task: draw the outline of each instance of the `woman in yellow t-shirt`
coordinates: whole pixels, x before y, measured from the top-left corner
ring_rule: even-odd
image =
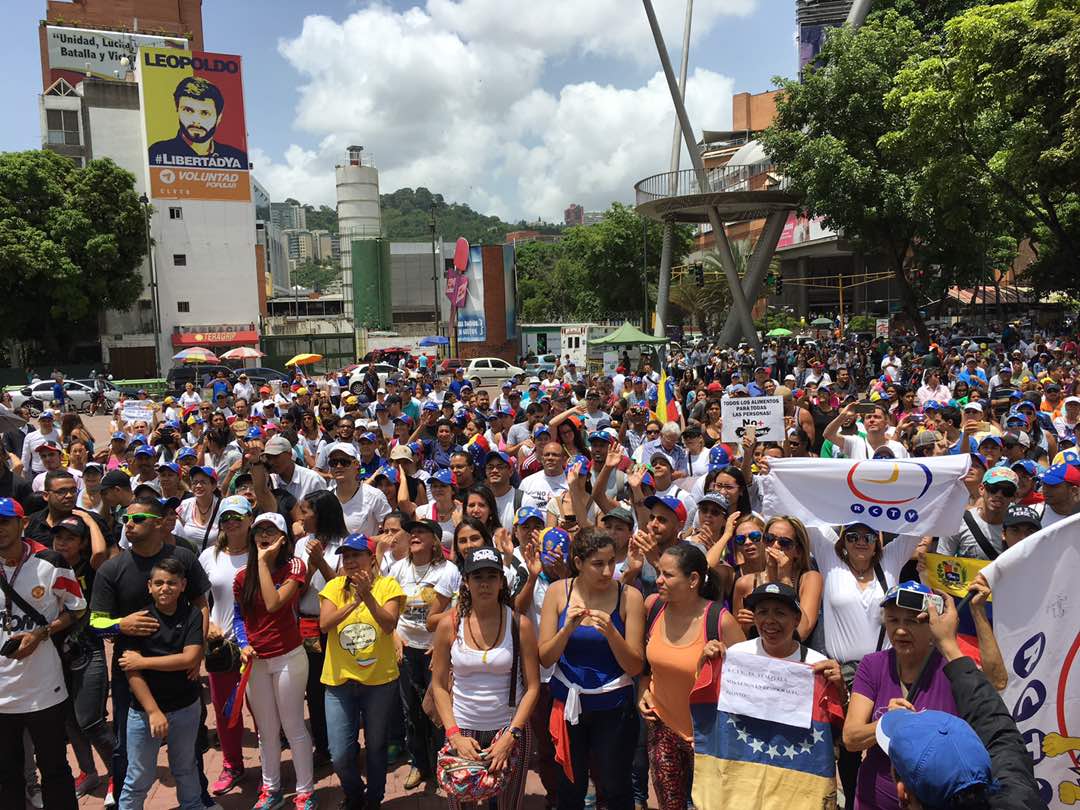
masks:
[[[339,552],[343,575],[330,580],[320,593],[320,630],[327,635],[327,646],[321,680],[326,687],[325,700],[327,729],[334,770],[344,790],[348,807],[378,807],[383,800],[388,762],[388,731],[391,712],[397,708],[398,662],[392,637],[405,596],[395,578],[380,575],[374,553],[376,544],[363,534],[350,534],[342,541]],[[358,734],[361,718],[365,729],[367,785],[357,769]]]

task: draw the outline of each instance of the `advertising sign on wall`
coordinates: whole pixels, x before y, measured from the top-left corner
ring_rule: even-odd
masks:
[[[136,66],[139,47],[149,47],[187,50],[188,42],[185,38],[155,36],[133,33],[117,32],[56,26],[45,26],[45,32],[49,66],[50,70],[62,70],[98,78],[114,80]],[[125,67],[120,63],[125,56],[130,63]]]
[[[251,201],[251,189],[247,151],[240,56],[144,47],[139,49],[139,79],[149,166],[151,198],[170,200],[196,199],[200,200]]]
[[[826,228],[821,217],[808,218],[792,212],[789,215],[777,245],[777,249],[791,248],[807,242],[812,242],[822,239],[837,237],[836,233]]]
[[[468,287],[464,303],[459,310],[457,335],[459,342],[483,342],[487,340],[487,328],[484,304],[484,282],[482,248],[478,246],[471,246],[469,252],[469,263],[465,275],[467,279]]]

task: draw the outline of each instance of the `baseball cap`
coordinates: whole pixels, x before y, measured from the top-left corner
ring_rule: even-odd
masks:
[[[629,510],[621,506],[617,506],[603,515],[602,522],[606,523],[609,519],[622,521],[632,528],[634,525],[634,518]]]
[[[912,580],[908,580],[893,586],[887,591],[883,599],[880,603],[881,608],[897,601],[899,590],[915,590],[927,595],[932,594],[932,590],[927,586],[919,582]]]
[[[981,446],[986,443],[990,442],[1001,446],[1003,443],[1001,436],[992,434],[987,434],[980,439],[978,444]]]
[[[141,444],[135,449],[134,454],[136,456],[148,456],[152,457],[156,455],[154,449],[144,444]]]
[[[719,445],[714,445],[709,452],[708,463],[710,472],[726,467],[730,465],[730,456],[727,450],[723,447]]]
[[[956,794],[973,786],[993,784],[990,756],[974,730],[960,717],[937,710],[912,711],[900,709],[885,713],[879,720],[875,732],[876,742],[889,759],[897,776],[925,807],[945,807]]]
[[[406,445],[398,444],[390,450],[389,457],[390,460],[401,460],[414,461],[414,456],[412,450]]]
[[[463,575],[467,576],[480,570],[494,570],[502,572],[502,565],[499,554],[493,547],[484,546],[467,551],[462,570]]]
[[[246,439],[249,440],[260,439],[263,435],[262,429],[257,426],[252,426],[254,427],[249,428],[246,434]]]
[[[357,438],[358,441],[365,441],[374,443],[377,442],[377,435],[373,432],[367,431],[360,434]]]
[[[116,431],[111,436],[111,440],[116,441],[127,441],[127,434],[121,431]]]
[[[384,464],[377,469],[374,475],[374,478],[385,477],[390,483],[395,484],[399,483],[398,471],[391,466]]]
[[[252,526],[253,528],[264,523],[270,523],[283,533],[287,533],[286,525],[284,517],[280,514],[276,512],[263,512],[254,519]]]
[[[596,442],[610,443],[612,438],[610,434],[603,430],[598,430],[588,434],[588,441],[591,443],[595,441]]]
[[[988,465],[986,457],[980,453],[975,452],[971,452],[969,455],[973,463],[976,463],[981,466],[985,469]]]
[[[936,444],[939,438],[935,430],[924,430],[917,434],[914,439],[912,445],[913,448],[927,447]]]
[[[407,522],[403,525],[403,529],[410,533],[414,533],[418,531],[425,531],[430,533],[441,541],[442,535],[442,528],[437,522],[431,519],[421,519]]]
[[[680,524],[685,523],[687,516],[687,511],[686,507],[681,500],[675,497],[654,495],[645,499],[644,506],[649,509],[659,506],[666,508],[673,512]]]
[[[732,394],[737,393],[748,393],[748,389],[744,385],[740,384],[733,384],[728,387],[728,393]]]
[[[1018,504],[1013,504],[1008,509],[1002,523],[1003,527],[1026,525],[1032,525],[1038,530],[1042,528],[1040,515],[1036,510],[1029,506]]]
[[[484,466],[493,459],[500,459],[509,466],[512,466],[512,460],[509,454],[502,451],[494,450],[488,453],[484,462]]]
[[[556,559],[555,555],[556,551],[561,552],[561,558],[566,561],[569,550],[570,540],[568,532],[556,527],[548,527],[541,535],[541,542],[540,557],[543,564],[552,564]]]
[[[1029,459],[1020,459],[1011,463],[1008,467],[1014,471],[1021,470],[1033,477],[1037,476],[1039,472],[1038,465],[1033,461]]]
[[[42,410],[39,416],[39,420],[44,419],[54,420],[54,413],[51,409],[46,409]]]
[[[533,436],[534,440],[542,435],[546,435],[551,436],[552,434],[550,429],[547,425],[543,424],[539,424],[534,428],[533,432]]]
[[[25,515],[23,508],[19,502],[10,498],[0,498],[0,517],[7,518],[23,518]]]
[[[1063,403],[1064,405],[1073,404],[1080,404],[1080,397],[1076,396],[1071,396],[1064,398]]]
[[[1041,480],[1044,485],[1054,485],[1066,483],[1073,485],[1080,485],[1080,468],[1066,463],[1059,463],[1052,466],[1041,475]]]
[[[757,586],[744,600],[744,605],[752,611],[762,601],[771,599],[783,602],[796,611],[802,611],[796,591],[790,586],[779,583],[767,583]]]
[[[221,500],[219,507],[219,522],[224,515],[230,513],[244,516],[252,514],[252,508],[250,502],[243,496],[232,495]]]
[[[263,452],[268,455],[292,454],[293,450],[292,444],[284,436],[276,435],[267,441]]]
[[[178,461],[182,459],[189,458],[197,458],[197,453],[194,449],[189,447],[186,447],[177,452],[176,458]]]
[[[718,492],[708,492],[698,500],[698,504],[705,503],[710,503],[715,505],[722,509],[726,514],[730,509],[730,501],[726,496]]]
[[[340,547],[342,549],[349,549],[359,552],[366,552],[373,553],[374,549],[373,545],[368,536],[362,533],[352,533],[345,536],[342,541]]]
[[[1024,448],[1030,448],[1030,437],[1026,432],[1020,431],[1010,431],[1003,435],[1003,444],[1005,440],[1012,440]]]
[[[115,487],[128,490],[132,489],[130,478],[127,474],[120,470],[113,470],[106,473],[102,478],[100,485],[101,490]]]
[[[431,475],[429,480],[433,483],[437,483],[448,486],[456,486],[456,476],[450,469],[440,469]]]
[[[545,518],[541,510],[536,507],[530,506],[523,506],[516,511],[515,518],[515,525],[522,525],[527,521],[533,519],[538,520],[542,523],[545,523]]]
[[[965,412],[970,411],[975,411],[983,414],[983,408],[981,403],[977,402],[968,402],[963,409]]]
[[[435,402],[429,401],[424,403],[422,407],[422,411],[426,412],[431,411],[437,411],[440,409],[440,405]]]
[[[62,449],[60,445],[52,441],[48,441],[43,443],[36,448],[36,453],[49,452],[54,452],[61,453]],[[151,449],[151,455],[153,452]]]
[[[156,470],[168,470],[178,475],[180,471],[179,465],[174,462],[169,462],[161,461],[156,466]]]
[[[82,538],[89,537],[89,528],[81,519],[75,516],[70,516],[60,521],[50,528],[50,533],[55,536],[62,530],[70,532]]]
[[[355,459],[359,458],[359,453],[356,447],[352,443],[346,442],[334,442],[327,446],[326,451],[327,458],[335,452],[343,453],[351,458]]]
[[[212,482],[216,483],[217,479],[217,472],[215,468],[208,465],[202,466],[195,466],[190,469],[188,474],[190,478],[198,474],[204,475],[211,479]]]

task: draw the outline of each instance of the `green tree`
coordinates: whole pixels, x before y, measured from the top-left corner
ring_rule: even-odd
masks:
[[[325,230],[333,234],[338,233],[338,222],[337,213],[335,209],[325,205],[320,205],[317,209],[311,205],[305,205],[305,219],[308,230]]]
[[[336,281],[341,280],[341,269],[329,263],[317,263],[309,261],[297,266],[290,274],[291,284],[308,287],[317,292],[321,293]]]
[[[144,211],[135,192],[134,176],[107,159],[95,160],[80,168],[67,158],[47,150],[0,154],[0,302],[0,336],[5,340],[37,344],[47,352],[68,351],[80,333],[105,308],[125,310],[137,300],[144,286],[139,268],[146,252],[146,223]]]
[[[1038,290],[1080,291],[1080,107],[1080,5],[1074,0],[1022,0],[967,10],[945,24],[940,49],[903,67],[887,100],[888,107],[904,118],[906,126],[891,139],[894,147],[917,153],[923,158],[926,198],[962,205],[974,195],[991,200],[997,213],[1010,221],[1014,236],[1028,237],[1038,257],[1027,276]]]

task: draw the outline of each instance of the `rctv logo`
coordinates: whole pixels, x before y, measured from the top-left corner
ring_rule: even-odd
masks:
[[[921,463],[909,461],[868,461],[854,464],[848,472],[847,483],[852,494],[857,500],[849,506],[853,514],[860,515],[866,513],[875,518],[884,516],[893,521],[899,521],[902,516],[907,523],[917,522],[919,515],[913,505],[927,493],[933,481],[933,474],[927,466]]]

